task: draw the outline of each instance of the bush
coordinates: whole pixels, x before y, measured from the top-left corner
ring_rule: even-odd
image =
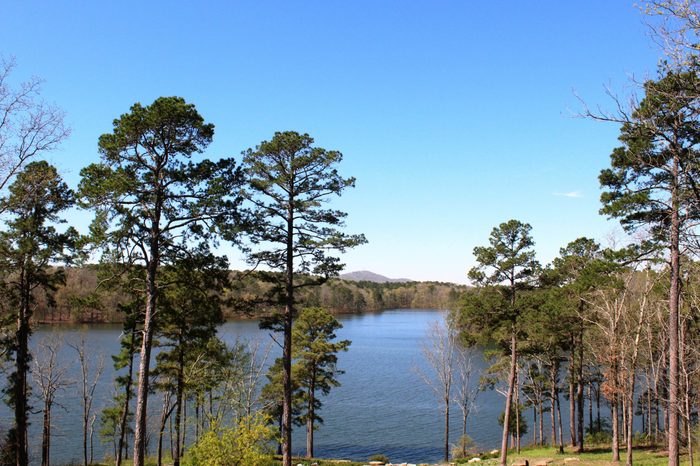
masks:
[[[227,428],[219,429],[215,426],[204,434],[196,444],[192,446],[182,461],[185,466],[263,466],[269,463],[272,453],[269,442],[276,436],[274,430],[269,426],[268,419],[261,415],[255,415],[250,417],[244,417],[238,422],[235,428]]]
[[[597,432],[587,433],[585,436],[584,443],[592,445],[607,445],[611,444],[612,440],[612,434],[607,431],[595,431]]]
[[[369,461],[378,461],[386,463],[389,463],[390,460],[389,460],[388,456],[381,454],[374,454],[376,455],[372,455],[368,460]]]
[[[475,454],[475,444],[473,440],[467,435],[462,435],[457,444],[453,444],[451,449],[451,453],[452,459],[472,458]]]

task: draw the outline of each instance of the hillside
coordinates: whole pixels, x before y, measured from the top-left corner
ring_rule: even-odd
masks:
[[[413,280],[402,278],[394,279],[369,271],[364,270],[360,271],[356,271],[342,274],[338,277],[343,280],[354,281],[366,281],[378,283],[401,283],[410,282]]]
[[[370,272],[360,272],[353,275],[355,279],[344,276],[330,280],[321,286],[298,290],[298,307],[321,306],[335,313],[352,313],[375,312],[387,309],[452,309],[461,295],[468,287],[449,283],[393,280]],[[119,308],[128,303],[131,298],[108,282],[98,287],[98,266],[90,265],[85,267],[65,269],[66,284],[56,291],[53,302],[47,301],[43,295],[37,296],[38,304],[34,317],[37,321],[45,323],[66,322],[122,322],[123,315]],[[253,318],[270,314],[279,308],[273,303],[279,302],[273,293],[273,286],[269,280],[275,274],[247,273],[231,271],[231,285],[224,297],[227,304],[224,312],[226,318],[245,317]]]

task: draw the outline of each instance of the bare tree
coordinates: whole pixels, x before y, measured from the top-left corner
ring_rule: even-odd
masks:
[[[42,432],[41,466],[50,466],[50,455],[52,418],[51,417],[53,407],[56,402],[56,394],[71,385],[71,381],[66,378],[67,367],[58,363],[58,354],[63,342],[58,336],[54,335],[41,341],[34,360],[34,370],[32,374],[36,384],[40,390],[39,395],[43,405],[42,412],[43,417]]]
[[[479,384],[474,382],[474,359],[476,355],[474,349],[457,343],[454,349],[454,363],[456,388],[453,400],[460,409],[462,416],[462,440],[460,443],[462,450],[462,455],[466,457],[467,441],[467,421],[469,416],[476,407],[476,399],[479,392]]]
[[[632,449],[634,409],[634,396],[640,351],[643,347],[644,328],[651,316],[654,306],[664,306],[660,298],[652,293],[659,280],[659,275],[649,270],[640,271],[634,267],[629,267],[618,275],[619,280],[608,287],[602,287],[592,292],[590,302],[594,311],[592,318],[582,314],[581,318],[594,325],[598,342],[592,350],[600,363],[607,367],[602,388],[610,402],[612,411],[613,443],[613,461],[619,461],[619,435],[620,431],[617,418],[619,409],[623,408],[623,417],[624,437],[627,441],[626,464],[632,466]]]
[[[646,14],[660,20],[653,23],[648,23],[654,40],[661,48],[667,62],[667,66],[677,69],[684,69],[697,66],[697,55],[700,50],[700,3],[696,0],[651,0],[641,7]]]
[[[81,404],[83,408],[83,453],[84,465],[87,466],[92,462],[92,456],[87,453],[92,451],[92,436],[89,434],[95,419],[92,415],[92,406],[94,398],[94,393],[104,368],[104,359],[103,355],[99,355],[96,360],[88,355],[84,337],[83,335],[78,343],[70,344],[77,354],[81,372]]]
[[[423,355],[429,366],[432,373],[428,374],[419,368],[415,369],[427,385],[432,389],[443,404],[444,420],[444,460],[449,461],[449,425],[450,403],[452,396],[452,388],[455,365],[455,357],[457,342],[457,335],[445,320],[432,323],[427,329],[427,339],[422,346]]]
[[[237,420],[238,419],[251,416],[256,407],[262,408],[260,399],[261,391],[261,382],[268,368],[267,362],[272,348],[272,342],[265,344],[259,339],[252,339],[244,343],[239,341],[234,345],[231,363],[224,368],[225,373],[222,391],[222,398],[223,402],[218,404],[214,419],[222,419],[230,410]]]
[[[240,387],[240,393],[241,407],[244,415],[250,417],[253,409],[259,398],[260,394],[260,383],[265,373],[268,359],[272,346],[272,342],[263,346],[260,340],[248,341],[247,348],[249,359],[249,363],[241,380]]]
[[[4,190],[13,178],[29,160],[39,155],[56,149],[60,143],[69,136],[70,130],[64,125],[64,113],[55,106],[45,103],[40,97],[42,80],[34,77],[14,87],[11,84],[11,76],[15,66],[14,58],[6,59],[0,56],[0,191]]]

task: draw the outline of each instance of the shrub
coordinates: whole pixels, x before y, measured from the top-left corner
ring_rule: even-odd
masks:
[[[612,441],[612,434],[607,431],[595,431],[597,432],[587,433],[585,436],[584,443],[592,445],[609,445]]]
[[[381,454],[375,454],[370,457],[368,461],[378,461],[386,463],[389,463],[390,460],[389,460],[388,456]]]
[[[476,446],[473,440],[467,435],[462,435],[457,444],[453,444],[451,449],[451,453],[452,459],[460,459],[469,457],[470,458],[474,456],[476,450],[475,449]]]
[[[185,456],[183,464],[187,466],[263,466],[268,464],[271,454],[270,442],[275,436],[274,430],[270,426],[267,418],[261,415],[255,415],[241,419],[234,428],[225,428],[219,429],[215,426],[204,434]]]

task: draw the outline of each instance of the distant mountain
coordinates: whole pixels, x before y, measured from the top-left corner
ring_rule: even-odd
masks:
[[[414,280],[403,278],[395,279],[371,272],[372,271],[355,271],[343,274],[338,277],[344,280],[355,281],[367,281],[379,283],[395,282],[400,283],[410,282]]]

